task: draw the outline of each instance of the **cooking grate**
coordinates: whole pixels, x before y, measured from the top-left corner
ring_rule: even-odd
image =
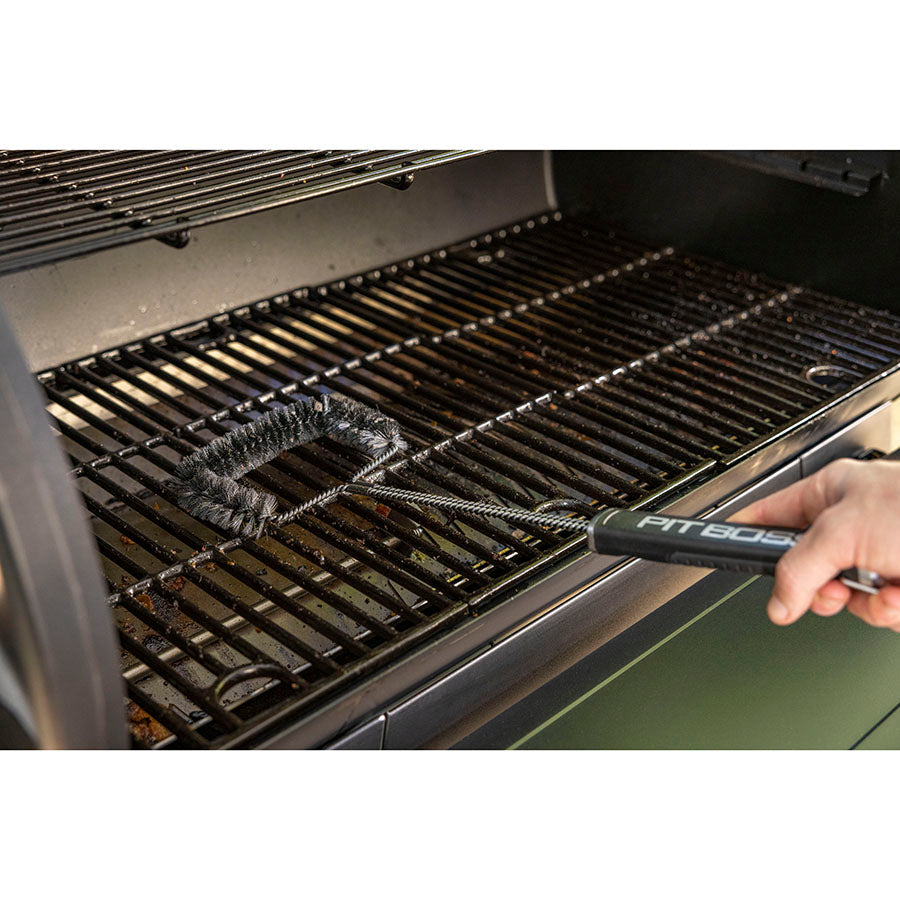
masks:
[[[189,240],[191,228],[377,181],[402,189],[410,185],[415,172],[473,155],[478,151],[103,151],[0,151],[0,273],[15,271],[153,237],[180,248]]]
[[[411,449],[383,475],[390,486],[526,507],[567,497],[579,504],[645,504],[706,477],[874,373],[895,363],[900,351],[900,319],[667,248],[655,249],[602,226],[555,213],[338,283],[274,298],[43,373],[39,377],[95,530],[120,638],[132,730],[137,746],[236,746],[287,717],[311,710],[350,684],[492,602],[581,544],[583,538],[348,495],[260,540],[235,539],[179,510],[166,483],[182,455],[280,405],[333,390],[379,408],[399,421]],[[249,476],[288,507],[346,478],[366,459],[327,439],[287,452]]]

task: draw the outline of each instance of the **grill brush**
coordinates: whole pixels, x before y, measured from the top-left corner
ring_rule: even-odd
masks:
[[[246,536],[261,535],[268,524],[284,524],[310,507],[329,500],[332,492],[321,493],[286,516],[276,515],[277,499],[272,495],[237,482],[238,478],[278,456],[283,451],[328,435],[348,447],[376,457],[372,464],[356,474],[356,478],[363,477],[393,453],[406,447],[395,421],[351,399],[329,394],[266,413],[258,419],[214,440],[205,447],[183,458],[175,470],[176,479],[172,484],[181,507],[192,515],[210,522],[232,533]]]
[[[363,481],[396,453],[407,446],[395,421],[350,399],[330,394],[272,411],[184,458],[176,468],[174,486],[181,508],[232,533],[260,537],[268,526],[286,524],[311,508],[346,494],[369,496],[375,499],[419,504],[435,508],[586,534],[589,549],[597,554],[630,556],[648,560],[758,574],[773,575],[778,559],[802,537],[802,531],[784,528],[770,529],[727,522],[676,517],[617,508],[602,508],[592,518],[510,507],[371,484]],[[235,480],[290,448],[327,435],[349,447],[375,457],[348,482],[323,491],[298,506],[278,515],[276,497],[241,484]],[[875,572],[849,568],[835,577],[851,588],[874,594],[887,582]]]

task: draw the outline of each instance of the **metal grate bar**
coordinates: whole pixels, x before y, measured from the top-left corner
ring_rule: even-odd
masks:
[[[215,559],[215,550],[202,555],[206,544],[186,529],[145,505],[140,505],[139,510],[156,525],[160,526],[196,552],[195,560],[202,556],[205,564]],[[410,616],[414,619],[421,618],[407,610],[387,594],[356,580],[352,573],[343,573],[334,568],[331,574],[340,575],[356,588],[365,590],[372,600],[401,615]],[[292,566],[289,576],[308,591],[343,612],[350,612],[341,599],[320,585],[313,583],[303,572]],[[123,463],[119,468],[160,493],[172,499],[164,483],[151,480],[145,475]],[[257,545],[252,554],[262,563],[278,568],[281,564],[275,556]],[[321,561],[322,567],[328,569],[323,556],[317,555],[286,535],[283,542],[295,550],[305,550],[311,559]],[[169,554],[160,553],[156,550],[155,555],[176,567],[169,570],[172,575],[182,574],[187,563],[181,564]],[[110,495],[120,496],[118,487],[106,478],[100,484]],[[95,470],[85,470],[84,474],[92,480],[99,483],[103,476]],[[363,611],[353,610],[352,617],[359,619],[368,618]],[[151,574],[145,571],[138,576],[143,579],[149,579]],[[238,566],[234,566],[235,575],[244,571]],[[227,560],[226,564],[233,565],[233,561]],[[282,604],[288,602],[281,597]]]
[[[122,592],[117,594],[117,606],[139,619],[171,643],[196,660],[216,676],[222,674],[229,669],[221,660],[205,652],[202,642],[195,639],[186,640],[181,632],[157,612],[157,600],[169,618],[173,618],[173,611],[181,611],[205,630],[244,656],[248,662],[253,661],[275,664],[276,660],[221,624],[189,599],[164,586],[157,588],[153,595],[143,594],[132,595]],[[136,543],[143,538],[142,532],[113,514],[90,496],[84,495],[84,502],[90,513],[106,522]],[[104,556],[112,560],[121,568],[134,574],[139,570],[123,551],[118,550],[99,537]]]
[[[172,219],[205,211],[212,207],[246,201],[268,195],[273,189],[282,190],[357,171],[355,162],[331,168],[326,172],[312,172],[313,164],[306,163],[287,165],[280,161],[276,166],[257,174],[252,173],[253,166],[235,167],[229,171],[227,188],[217,185],[195,187],[216,175],[192,177],[189,184],[178,182],[149,187],[136,187],[132,182],[126,192],[98,201],[93,197],[88,205],[91,211],[76,213],[71,203],[53,208],[46,213],[55,217],[66,211],[74,213],[64,222],[56,222],[56,228],[63,226],[71,238],[86,237],[108,228],[109,211],[117,204],[125,204],[112,213],[114,218],[132,220],[143,226],[151,225],[158,218]],[[54,242],[53,233],[47,234],[45,223],[38,221],[31,225],[15,223],[43,217],[25,214],[8,220],[14,227],[5,229],[0,237],[9,253]],[[380,161],[389,164],[403,157],[402,153],[384,155]]]
[[[231,367],[217,359],[213,361],[205,351],[195,350],[194,354],[211,365],[215,365],[228,374],[239,374]],[[345,506],[351,508],[359,515],[367,516],[367,508],[356,501],[347,499],[343,501]],[[413,545],[419,545],[419,549],[426,549],[416,535],[407,531],[403,536],[404,541]],[[338,469],[331,473],[339,477],[339,480],[345,480],[349,472],[345,469]],[[435,554],[433,548],[429,548],[434,554],[436,559],[445,562],[449,559],[449,555],[443,554],[439,549]],[[165,359],[178,361],[169,351],[163,351],[158,348],[154,348],[156,352],[162,353]],[[388,522],[381,517],[383,521],[379,522],[380,527],[390,530],[395,529],[395,525]],[[326,488],[326,482],[317,481],[313,483],[317,490]],[[468,577],[481,578],[472,569],[464,572]],[[302,458],[306,455],[301,448],[294,452]],[[238,421],[243,423],[250,420],[243,416],[239,416]],[[479,548],[470,542],[469,549],[474,548],[477,554]],[[184,346],[183,342],[173,339],[174,344]],[[276,461],[274,465],[284,468],[284,464]],[[436,586],[441,590],[444,586],[439,581]],[[224,433],[226,429],[216,428],[219,433]],[[300,495],[295,495],[294,499],[299,503]],[[295,478],[298,473],[288,470]],[[244,398],[251,396],[242,391]],[[438,524],[436,529],[441,530]],[[426,573],[426,578],[430,577]]]
[[[166,238],[206,224],[379,181],[396,184],[418,172],[474,155],[480,151],[355,151],[115,151],[29,152],[0,154],[0,273],[15,271],[153,237]]]
[[[72,197],[84,200],[87,207],[97,210],[109,207],[104,204],[120,201],[126,191],[130,199],[156,191],[173,191],[183,182],[183,171],[190,170],[192,185],[218,179],[244,175],[267,168],[278,167],[311,157],[312,153],[277,153],[257,152],[238,154],[210,152],[178,154],[172,159],[124,168],[117,166],[113,171],[89,176],[82,174],[83,170],[69,170],[42,178],[42,183],[3,193],[5,201],[0,221],[2,225],[39,219],[43,216],[72,212]],[[70,199],[60,202],[60,191],[65,191]]]
[[[157,700],[151,695],[143,691],[133,683],[126,682],[126,692],[131,702],[128,709],[128,718],[137,747],[152,747],[166,740],[167,735],[177,735],[183,746],[193,749],[205,749],[210,745],[198,735],[170,708]]]

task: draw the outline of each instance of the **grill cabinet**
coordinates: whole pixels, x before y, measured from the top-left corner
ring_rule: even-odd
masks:
[[[203,229],[190,242],[188,230],[253,210],[228,239],[220,266],[237,265],[235,246],[271,208],[352,185],[378,213],[382,203],[401,204],[433,176],[451,197],[433,216],[454,240],[383,260],[375,268],[289,289],[192,320],[188,303],[176,327],[156,330],[140,321],[131,339],[43,366],[36,376],[53,432],[93,538],[105,587],[84,601],[116,628],[117,651],[75,662],[82,674],[105,669],[104,703],[115,707],[134,747],[318,746],[337,739],[348,746],[378,745],[393,714],[393,746],[446,745],[700,576],[585,554],[584,537],[365,498],[344,497],[258,539],[235,538],[179,510],[168,482],[181,456],[283,404],[333,391],[378,408],[398,421],[411,447],[383,475],[385,485],[516,506],[580,510],[603,505],[707,512],[777,470],[786,471],[826,437],[894,399],[900,358],[900,316],[629,232],[583,201],[555,209],[549,156],[510,153],[522,196],[542,209],[483,231],[474,226],[502,215],[504,204],[460,216],[458,185],[489,184],[496,195],[503,153],[424,173],[411,192],[390,198],[380,183],[469,154],[361,153],[9,154],[0,167],[1,272],[153,238],[171,240],[126,248],[136,267],[145,248],[174,255],[202,251]],[[328,439],[291,450],[247,477],[289,507],[349,477],[366,459]],[[594,618],[576,635],[548,637],[536,656],[508,661],[516,642],[550,610],[581,609],[589,596]],[[273,213],[310,211],[291,225],[297,238],[330,213],[312,202]],[[20,710],[41,693],[10,664],[10,683],[21,682]],[[884,414],[865,432],[886,452],[892,439]],[[571,191],[573,158],[556,160],[556,180]],[[101,278],[107,252],[57,266],[87,266]],[[52,742],[26,713],[22,741]],[[133,291],[119,301],[131,315],[154,299]],[[171,181],[181,164],[196,168],[192,184]],[[25,291],[22,275],[10,275],[9,296]],[[12,316],[27,340],[29,324],[19,309]],[[337,215],[329,225],[336,242],[344,225]]]

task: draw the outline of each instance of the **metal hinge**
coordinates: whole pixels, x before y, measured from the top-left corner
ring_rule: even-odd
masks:
[[[748,168],[858,197],[867,193],[883,178],[888,178],[884,169],[855,162],[851,155],[843,155],[839,152],[821,153],[810,151],[755,151],[719,151],[708,154]]]

